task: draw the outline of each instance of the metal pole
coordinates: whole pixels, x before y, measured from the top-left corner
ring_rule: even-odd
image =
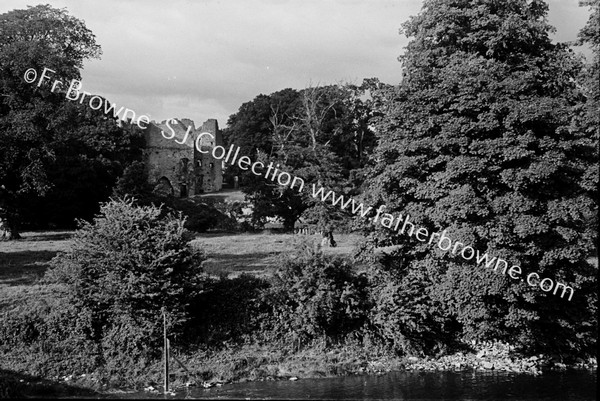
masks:
[[[169,379],[169,351],[167,335],[166,316],[165,310],[163,306],[162,310],[163,318],[163,330],[164,350],[163,354],[164,358],[164,391],[165,393],[169,391],[168,385]]]

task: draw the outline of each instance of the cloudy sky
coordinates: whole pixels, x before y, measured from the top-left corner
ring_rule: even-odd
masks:
[[[376,77],[387,83],[399,83],[401,66],[397,60],[408,40],[397,32],[401,23],[419,11],[422,0],[117,0],[43,0],[57,8],[66,8],[70,14],[85,21],[104,51],[101,59],[88,61],[83,72],[83,90],[104,96],[113,102],[159,121],[172,117],[192,119],[198,124],[209,118],[217,118],[221,127],[225,126],[229,115],[236,112],[240,105],[261,93],[268,94],[287,87],[302,88],[310,85],[343,82],[360,82],[367,77]],[[560,41],[574,40],[590,14],[587,8],[577,7],[578,0],[550,0],[550,22],[558,29],[554,39]],[[37,4],[31,0],[1,0],[0,13]]]

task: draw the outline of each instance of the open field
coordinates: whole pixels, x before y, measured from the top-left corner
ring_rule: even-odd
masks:
[[[216,275],[223,274],[234,276],[244,273],[260,275],[270,275],[278,266],[280,257],[296,248],[301,239],[312,239],[318,243],[321,239],[319,235],[265,234],[199,234],[191,245],[204,250],[208,258],[202,266],[208,273]],[[49,266],[49,262],[58,252],[69,249],[74,231],[37,231],[21,233],[23,239],[16,241],[0,242],[0,293],[3,299],[9,298],[14,299],[38,294],[45,287],[35,284],[42,277]],[[342,234],[334,236],[339,246],[324,249],[325,254],[350,254],[354,246],[362,238],[355,234]]]
[[[243,233],[239,234],[205,233],[198,234],[191,245],[205,251],[208,259],[202,265],[208,273],[216,275],[223,274],[234,276],[244,273],[266,276],[271,275],[278,266],[280,257],[296,249],[303,239],[319,243],[321,239],[320,235],[269,234],[270,233],[251,234]],[[27,293],[40,286],[34,284],[43,276],[49,265],[49,261],[60,251],[64,251],[69,248],[74,231],[38,231],[22,233],[23,239],[18,241],[0,242],[0,293],[6,295],[9,288],[11,293],[18,292]],[[350,255],[362,237],[357,234],[335,234],[337,248],[323,248],[324,254]],[[588,259],[592,265],[598,266],[598,257]]]
[[[37,283],[49,266],[49,261],[59,252],[69,249],[74,231],[37,231],[21,233],[23,239],[16,241],[0,242],[0,310],[24,302],[27,298],[49,296],[55,289],[51,286]],[[198,235],[191,245],[206,251],[207,258],[202,267],[208,273],[215,276],[224,275],[235,277],[243,273],[252,274],[259,276],[270,276],[277,268],[281,257],[298,247],[299,242],[303,239],[313,239],[316,243],[320,242],[320,235],[267,234],[213,234],[209,233]],[[341,234],[335,236],[338,246],[334,248],[324,248],[324,253],[329,254],[348,255],[361,237],[355,234]]]
[[[70,247],[73,231],[39,231],[21,233],[23,239],[16,241],[0,242],[0,310],[11,305],[20,304],[28,298],[44,296],[54,291],[52,286],[37,284],[38,280],[42,277],[49,266],[49,261],[60,251],[65,251]]]
[[[258,275],[270,275],[278,267],[281,256],[297,248],[300,241],[304,239],[314,240],[318,244],[321,239],[320,235],[268,234],[231,234],[227,235],[217,234],[200,234],[191,244],[207,252],[208,259],[202,264],[205,271],[211,274],[227,274],[231,276],[236,276],[242,273],[246,273]],[[347,255],[351,253],[354,246],[362,237],[355,234],[339,234],[334,236],[338,247],[323,249],[325,254]]]
[[[244,201],[245,197],[244,193],[240,190],[234,189],[224,189],[218,192],[195,195],[194,198],[209,199],[220,201]]]
[[[73,231],[45,231],[41,232],[27,232],[21,233],[23,239],[16,241],[0,242],[0,289],[7,287],[29,285],[34,284],[38,279],[42,277],[49,265],[49,261],[60,251],[64,251],[69,248]]]

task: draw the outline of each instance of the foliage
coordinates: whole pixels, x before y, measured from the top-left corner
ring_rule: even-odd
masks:
[[[58,95],[50,99],[28,86],[21,77],[27,67],[41,71],[45,66],[57,71],[57,78],[77,78],[84,59],[99,56],[100,50],[96,44],[93,35],[82,22],[70,16],[64,11],[41,5],[24,10],[15,10],[0,16],[3,35],[0,41],[0,64],[1,68],[0,83],[3,96],[0,105],[0,141],[2,145],[0,149],[0,184],[8,195],[0,199],[2,209],[14,209],[18,201],[15,197],[20,192],[43,194],[51,187],[42,164],[51,160],[53,155],[46,145],[47,137],[41,128],[48,125],[48,121],[40,121],[43,115],[48,115],[51,110],[48,103],[57,102]],[[8,230],[17,236],[15,222],[5,221]],[[14,202],[7,202],[12,198]]]
[[[251,209],[251,204],[247,201],[242,201],[227,200],[211,203],[210,205],[217,209],[223,216],[217,225],[217,228],[227,231],[253,231],[254,229],[251,224],[252,220],[244,211],[244,209]]]
[[[224,141],[227,145],[234,144],[240,147],[240,154],[248,155],[253,161],[258,160],[268,165],[269,161],[278,162],[271,159],[274,146],[272,115],[277,112],[280,123],[289,124],[292,116],[299,105],[299,92],[292,89],[285,89],[269,95],[259,95],[253,101],[242,104],[237,113],[229,117],[227,129],[223,133]],[[257,226],[265,223],[267,217],[280,216],[287,221],[287,225],[293,224],[304,208],[300,197],[295,191],[287,189],[280,190],[276,184],[271,184],[262,177],[258,177],[251,173],[242,171],[236,166],[228,167],[228,173],[240,176],[240,186],[246,194],[246,198],[253,204],[252,225]]]
[[[48,279],[67,284],[70,300],[76,308],[89,317],[87,329],[89,338],[102,346],[103,358],[117,365],[128,358],[144,363],[158,355],[162,336],[162,307],[168,314],[168,328],[171,338],[176,337],[187,320],[189,304],[201,290],[204,279],[200,267],[202,255],[188,246],[188,238],[182,218],[171,215],[164,216],[160,208],[152,206],[133,206],[133,199],[111,200],[101,207],[101,214],[94,219],[94,224],[82,222],[82,228],[75,233],[72,249],[59,254],[52,260],[52,268],[47,274]]]
[[[118,180],[113,191],[113,196],[118,197],[128,196],[136,198],[136,204],[144,206],[160,206],[163,210],[163,214],[174,213],[181,213],[185,219],[184,228],[191,231],[202,232],[219,227],[230,227],[233,225],[231,219],[228,215],[221,211],[210,202],[205,202],[205,199],[177,198],[170,196],[162,196],[153,192],[152,187],[148,182],[147,177],[147,171],[144,163],[139,161],[134,161],[131,165],[126,168],[123,174]]]
[[[350,262],[344,258],[324,256],[320,249],[308,243],[300,244],[297,254],[290,255],[276,273],[271,288],[264,293],[264,299],[269,308],[269,318],[263,321],[263,329],[269,335],[285,339],[285,343],[289,345],[291,340],[300,344],[306,344],[313,340],[323,338],[337,342],[353,332],[359,331],[366,323],[369,306],[367,281],[365,276],[355,273]]]
[[[397,354],[405,355],[444,354],[456,347],[456,338],[459,333],[459,328],[454,321],[445,314],[443,307],[432,293],[432,285],[436,279],[435,269],[430,266],[420,269],[411,269],[399,262],[398,257],[384,254],[370,261],[368,270],[369,290],[369,295],[372,306],[369,316],[371,330],[377,336],[385,341]],[[429,260],[424,262],[431,265],[434,261]]]
[[[434,246],[417,242],[405,235],[365,224],[374,245],[398,245],[385,270],[396,267],[393,294],[421,294],[425,309],[418,304],[402,304],[401,297],[391,302],[404,309],[399,316],[421,315],[425,321],[436,321],[438,315],[449,316],[460,326],[462,339],[516,339],[520,346],[564,353],[592,350],[596,331],[590,309],[595,301],[595,271],[587,260],[592,255],[595,228],[586,222],[597,213],[597,157],[593,135],[572,129],[574,110],[581,105],[582,95],[575,82],[581,69],[580,59],[563,44],[553,44],[548,34],[552,29],[546,22],[547,5],[543,1],[426,0],[421,12],[402,26],[406,35],[412,38],[402,59],[404,71],[403,84],[393,90],[385,89],[381,96],[387,99],[380,109],[383,116],[377,123],[379,142],[368,178],[369,189],[365,198],[372,206],[386,205],[386,213],[410,215],[410,221],[433,233],[445,230],[448,237],[521,266],[523,270],[575,286],[576,295],[571,302],[509,279],[448,253],[440,253]],[[421,283],[410,276],[424,278]]]
[[[358,190],[357,173],[366,163],[368,153],[374,145],[374,136],[368,122],[371,117],[371,102],[362,98],[373,81],[366,79],[364,85],[334,85],[319,87],[310,87],[299,91],[287,89],[268,95],[259,95],[252,101],[243,104],[237,113],[230,117],[224,136],[226,143],[234,143],[241,148],[241,152],[265,164],[279,165],[278,169],[302,178],[306,185],[304,193],[298,194],[297,189],[290,189],[263,177],[258,177],[250,172],[236,171],[231,174],[241,174],[240,184],[248,199],[252,204],[254,225],[264,222],[267,217],[281,217],[286,229],[293,229],[295,222],[304,214],[307,219],[316,221],[323,226],[342,220],[345,216],[336,208],[326,206],[316,201],[308,194],[310,185],[315,184],[346,193]]]
[[[137,199],[146,199],[152,191],[152,187],[148,180],[148,173],[145,164],[141,161],[134,161],[124,170],[122,175],[119,178],[114,186],[112,195],[115,197],[123,197],[128,195]]]
[[[8,310],[4,310],[2,318],[3,323],[0,327],[0,351],[14,353],[18,352],[28,355],[35,355],[35,358],[26,358],[29,373],[48,377],[60,375],[66,372],[90,372],[97,366],[98,360],[97,346],[85,336],[88,315],[77,309],[69,300],[61,286],[54,286],[54,293],[50,296],[31,298]]]
[[[181,213],[185,218],[184,227],[188,230],[198,232],[206,232],[207,230],[216,228],[230,220],[228,217],[212,205],[197,200],[181,198],[175,198],[155,197],[151,199],[153,204],[157,205],[164,202],[165,209],[177,213]]]
[[[579,3],[583,6],[589,6],[591,13],[588,21],[586,25],[580,32],[579,37],[580,39],[579,44],[585,44],[591,47],[592,53],[592,60],[585,65],[581,73],[581,76],[579,81],[586,100],[580,109],[576,109],[574,128],[584,140],[591,138],[596,141],[600,141],[600,0],[587,0]],[[595,165],[590,165],[586,174],[586,181],[585,186],[592,194],[592,196],[597,195],[598,170]],[[595,227],[596,238],[593,240],[597,243],[598,214],[593,214],[589,219],[592,229]]]
[[[0,196],[0,209],[5,209],[4,224],[13,235],[17,235],[18,217],[38,229],[49,224],[72,226],[75,218],[91,219],[98,210],[98,203],[107,199],[117,178],[130,161],[141,155],[139,151],[142,137],[138,129],[127,125],[123,128],[116,125],[115,117],[107,117],[102,110],[92,110],[87,104],[66,100],[64,93],[50,91],[51,82],[56,78],[66,84],[72,79],[80,79],[80,69],[87,58],[99,58],[101,51],[94,36],[81,20],[69,15],[65,10],[54,9],[48,5],[40,5],[24,10],[16,10],[0,15],[0,29],[3,33],[0,39],[0,161],[0,187],[5,187]],[[23,78],[24,71],[33,67],[40,78],[44,67],[56,71],[47,73],[52,77],[38,87],[36,82],[29,84]]]
[[[236,342],[248,336],[254,335],[259,328],[259,318],[262,307],[260,302],[261,294],[270,286],[266,280],[249,275],[243,275],[233,278],[224,277],[207,279],[204,286],[204,291],[195,298],[192,304],[191,313],[192,319],[189,325],[188,335],[191,339],[190,343],[196,343],[199,339],[205,344],[218,346],[225,342]]]

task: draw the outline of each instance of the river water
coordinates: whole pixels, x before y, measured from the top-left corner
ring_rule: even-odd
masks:
[[[343,399],[360,400],[374,399],[389,400],[515,400],[523,401],[536,400],[577,400],[596,401],[597,371],[580,371],[549,372],[538,376],[500,372],[394,372],[379,376],[357,376],[289,381],[273,381],[232,384],[208,389],[192,388],[178,392],[175,398],[248,399],[320,399],[339,400]],[[161,398],[165,396],[139,393],[119,396],[119,398]]]

